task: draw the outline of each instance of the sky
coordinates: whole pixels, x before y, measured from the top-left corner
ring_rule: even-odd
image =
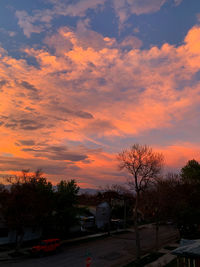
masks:
[[[126,174],[119,171],[116,154],[136,143],[149,145],[156,151],[163,153],[165,160],[165,171],[178,171],[191,159],[200,160],[200,11],[200,0],[194,0],[44,0],[0,0],[0,176],[18,173],[23,169],[37,170],[42,168],[43,174],[55,184],[62,179],[75,179],[82,188],[96,188],[107,184],[118,183],[122,184],[126,182]]]

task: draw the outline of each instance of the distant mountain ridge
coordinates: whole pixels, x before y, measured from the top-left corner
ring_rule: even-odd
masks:
[[[79,192],[79,196],[81,194],[88,194],[93,195],[97,193],[98,191],[102,191],[98,189],[86,188],[80,188]]]
[[[79,193],[79,195],[84,194],[94,195],[95,194],[99,191],[102,191],[100,189],[86,188],[80,188],[78,195]],[[6,188],[9,190],[11,186],[12,185],[5,185],[5,189]],[[56,190],[56,186],[53,186],[53,189]]]

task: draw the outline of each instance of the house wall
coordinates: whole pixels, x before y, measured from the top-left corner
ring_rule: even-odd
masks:
[[[101,229],[107,226],[105,225],[108,225],[110,220],[110,207],[108,203],[106,202],[102,202],[104,203],[99,204],[96,209],[96,225],[98,229]]]
[[[0,231],[1,235],[0,236],[0,245],[11,244],[16,242],[16,232],[14,231],[8,231],[9,230],[5,228],[1,228]],[[40,230],[34,230],[30,228],[26,228],[25,231],[23,240],[26,241],[28,241],[38,239],[41,237],[42,233],[42,231]],[[7,230],[7,235],[6,236],[6,232]]]

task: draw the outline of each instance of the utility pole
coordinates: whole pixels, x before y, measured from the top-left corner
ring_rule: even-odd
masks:
[[[126,229],[126,200],[124,196],[124,229]]]

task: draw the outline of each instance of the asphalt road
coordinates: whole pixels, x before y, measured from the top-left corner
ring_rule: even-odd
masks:
[[[1,262],[1,267],[51,267],[55,266],[64,267],[82,267],[86,266],[86,260],[88,253],[91,255],[92,261],[91,267],[120,267],[129,262],[134,260],[136,251],[135,248],[135,235],[133,231],[129,233],[125,233],[103,238],[104,239],[90,241],[86,243],[79,244],[67,246],[62,248],[62,251],[57,254],[53,255],[49,255],[44,257],[38,258],[29,258],[14,262]],[[151,251],[155,248],[155,228],[145,228],[140,230],[142,253],[143,255]],[[172,226],[161,226],[159,233],[159,246],[160,248],[176,240],[178,236],[177,230]]]

